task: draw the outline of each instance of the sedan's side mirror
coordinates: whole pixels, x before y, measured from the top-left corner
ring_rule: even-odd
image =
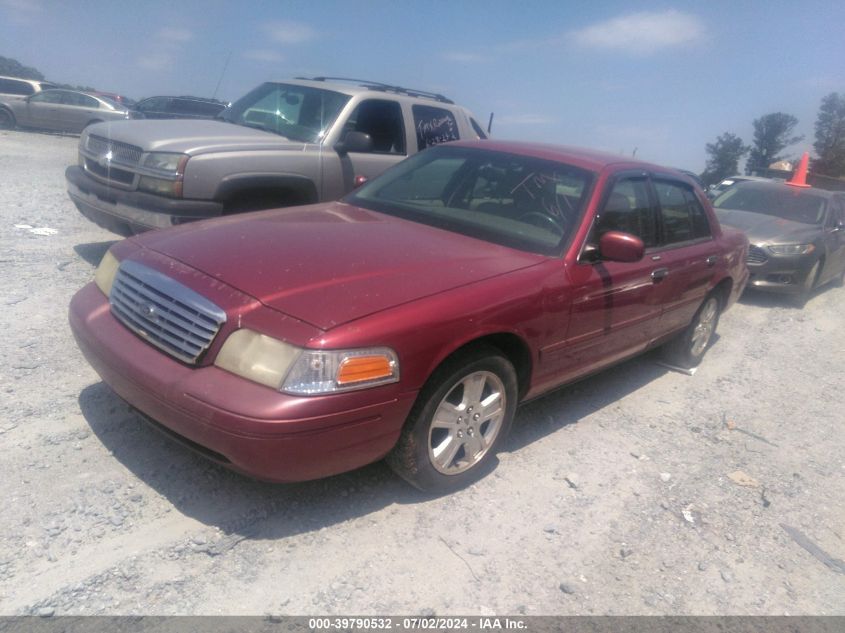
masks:
[[[643,258],[645,248],[642,240],[638,237],[631,234],[618,231],[608,231],[602,235],[599,241],[599,254],[602,259],[620,262],[635,262]]]
[[[373,142],[370,135],[359,131],[348,131],[342,140],[335,144],[334,148],[340,155],[344,155],[350,152],[355,152],[364,153],[373,151]]]

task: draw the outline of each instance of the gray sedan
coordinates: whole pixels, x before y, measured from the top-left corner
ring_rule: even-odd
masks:
[[[62,89],[43,90],[22,100],[5,102],[0,109],[0,128],[12,129],[16,126],[78,133],[92,123],[136,118],[140,115],[107,98],[95,96],[81,92]]]

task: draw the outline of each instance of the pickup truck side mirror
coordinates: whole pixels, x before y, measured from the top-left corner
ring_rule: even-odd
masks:
[[[340,155],[344,155],[350,152],[359,152],[364,153],[373,151],[373,141],[370,135],[359,131],[348,131],[342,140],[335,144],[334,148]]]
[[[638,237],[631,234],[618,231],[608,231],[601,236],[598,249],[600,257],[607,260],[621,262],[635,262],[643,258],[645,248],[642,240]]]

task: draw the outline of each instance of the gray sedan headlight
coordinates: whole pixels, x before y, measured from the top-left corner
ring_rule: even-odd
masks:
[[[782,245],[769,245],[768,248],[774,255],[805,255],[811,253],[815,248],[813,244],[784,244]]]

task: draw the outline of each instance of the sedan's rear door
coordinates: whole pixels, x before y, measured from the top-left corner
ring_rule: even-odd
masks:
[[[652,261],[659,265],[655,274],[661,278],[656,286],[658,300],[663,308],[658,333],[662,335],[685,326],[689,323],[709,290],[721,253],[721,247],[714,237],[708,216],[691,185],[666,175],[655,174],[652,180],[655,196],[659,210],[660,244],[651,254]]]

